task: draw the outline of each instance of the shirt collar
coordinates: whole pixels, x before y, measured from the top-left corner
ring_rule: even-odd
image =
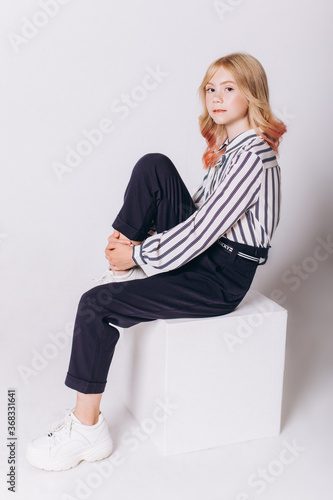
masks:
[[[226,147],[224,154],[228,154],[237,150],[238,149],[246,142],[250,139],[256,137],[257,135],[254,129],[250,129],[240,134],[233,139],[229,142],[228,136],[222,145],[218,150],[219,151],[225,147]]]

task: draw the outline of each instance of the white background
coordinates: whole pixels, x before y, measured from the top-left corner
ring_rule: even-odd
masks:
[[[282,436],[300,441],[308,450],[270,487],[267,498],[329,498],[328,471],[332,464],[331,399],[332,369],[332,218],[333,212],[331,142],[332,90],[331,23],[333,11],[330,0],[270,0],[224,0],[225,12],[219,15],[211,0],[139,0],[105,1],[71,0],[58,8],[24,43],[18,39],[28,20],[43,23],[41,2],[2,0],[0,13],[1,33],[0,125],[1,141],[0,253],[1,265],[1,408],[1,483],[5,492],[6,452],[5,447],[6,423],[4,419],[7,387],[18,389],[19,444],[18,498],[45,498],[52,476],[37,472],[35,482],[27,480],[31,469],[24,461],[25,440],[39,432],[36,420],[41,413],[46,424],[67,405],[73,403],[73,393],[63,385],[71,344],[47,362],[47,366],[24,380],[18,366],[32,367],[32,358],[50,342],[49,333],[62,332],[74,318],[79,297],[106,268],[104,249],[133,165],[145,152],[165,152],[173,160],[191,192],[195,191],[203,175],[201,157],[206,146],[197,126],[201,110],[197,90],[210,62],[233,51],[245,51],[260,59],[268,75],[272,108],[289,126],[280,149],[283,189],[283,207],[280,225],[274,237],[268,263],[258,271],[253,287],[279,301],[289,312]],[[213,463],[213,456],[208,454],[203,464],[195,453],[190,460],[192,472],[189,498],[202,499],[205,483],[209,499],[236,499],[251,472],[275,456],[270,443],[264,442],[262,462],[243,461],[243,469],[237,467],[237,450],[233,472],[223,467],[205,469],[204,463]],[[65,163],[66,151],[85,139],[82,131],[96,128],[105,117],[111,120],[115,129],[74,168],[59,177],[54,170],[55,162]],[[168,483],[174,498],[188,498],[181,489],[182,479],[164,474],[149,476],[149,469],[143,469],[133,497],[123,483],[112,480],[113,487],[119,486],[118,498],[165,498],[156,493]],[[160,82],[130,109],[126,120],[110,106],[124,94],[137,95],[148,70],[159,68],[164,74]],[[69,481],[67,489],[59,483],[53,493],[57,499],[66,491],[75,492]],[[204,469],[202,478],[196,474],[196,467]],[[118,401],[111,386],[108,395]],[[317,251],[323,240],[329,245]],[[110,377],[117,377],[116,364]],[[89,498],[100,498],[97,490]]]

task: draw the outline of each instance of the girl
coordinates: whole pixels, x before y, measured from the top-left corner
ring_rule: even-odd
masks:
[[[219,316],[233,311],[243,299],[251,284],[258,265],[266,262],[270,241],[279,221],[280,207],[280,171],[276,157],[281,137],[286,131],[285,125],[274,117],[270,108],[266,74],[258,60],[248,54],[236,53],[217,60],[210,65],[200,87],[204,111],[199,119],[201,133],[208,144],[202,160],[206,171],[202,184],[192,199],[171,160],[162,154],[147,154],[135,165],[125,194],[123,206],[113,224],[114,232],[109,238],[105,253],[110,265],[110,270],[99,285],[84,294],[79,302],[74,331],[71,357],[65,384],[78,392],[76,406],[48,435],[32,441],[27,448],[27,458],[32,465],[46,470],[64,470],[75,466],[82,460],[95,461],[109,456],[112,451],[112,442],[105,419],[99,408],[114,350],[119,337],[117,327],[129,327],[139,322],[170,318]]]

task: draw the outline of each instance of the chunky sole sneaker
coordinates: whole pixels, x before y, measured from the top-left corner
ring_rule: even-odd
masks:
[[[83,425],[75,416],[71,409],[62,421],[53,428],[51,432],[45,436],[36,439],[29,443],[26,452],[26,457],[29,463],[37,468],[52,471],[60,471],[70,469],[76,466],[83,460],[91,462],[107,458],[112,452],[113,448],[113,444],[104,416],[100,413],[98,422],[93,426]]]
[[[147,276],[143,270],[138,265],[128,271],[126,274],[120,275],[115,275],[112,270],[108,270],[104,273],[100,279],[96,280],[96,286],[113,282],[121,282],[133,280],[146,278]]]

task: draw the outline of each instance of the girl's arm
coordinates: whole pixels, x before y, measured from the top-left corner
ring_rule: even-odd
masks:
[[[254,152],[242,152],[235,160],[229,171],[213,193],[200,207],[197,211],[186,220],[169,230],[152,236],[140,245],[133,247],[132,257],[137,265],[148,265],[163,272],[178,268],[202,253],[234,225],[253,204],[257,201],[261,185],[264,169],[262,161]]]
[[[204,190],[205,182],[208,176],[208,171],[206,175],[205,175],[201,184],[197,191],[196,191],[192,197],[194,203],[197,208],[198,208],[198,205],[204,193]]]

